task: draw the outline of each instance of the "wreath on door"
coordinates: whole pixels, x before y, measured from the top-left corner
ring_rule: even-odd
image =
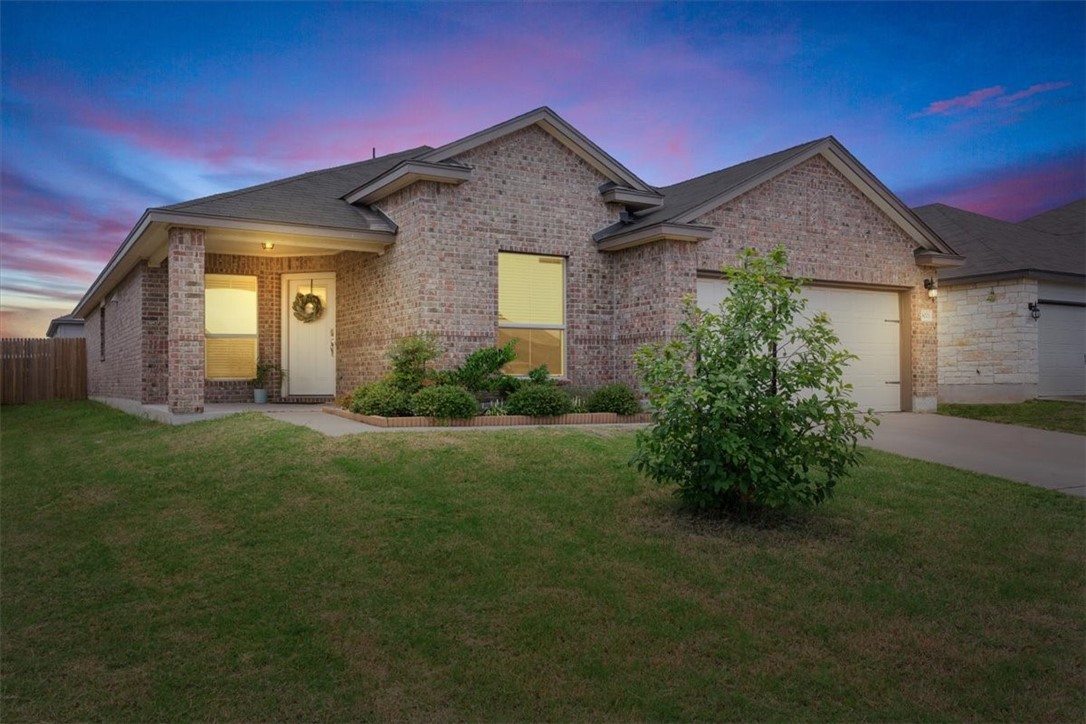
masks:
[[[312,292],[313,285],[311,280],[311,289],[309,293],[305,294],[299,291],[296,295],[292,307],[294,317],[303,323],[309,323],[317,320],[322,316],[324,309],[323,304],[320,298]]]

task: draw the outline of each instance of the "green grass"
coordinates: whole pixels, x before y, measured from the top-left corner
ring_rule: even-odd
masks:
[[[937,409],[940,414],[1001,423],[1011,424],[1086,435],[1086,404],[1072,401],[1042,400],[1032,400],[1027,402],[1008,404],[940,404]]]
[[[50,720],[737,720],[1081,720],[1086,704],[1086,554],[1082,542],[1086,503],[1072,497],[871,451],[863,468],[821,509],[763,526],[690,518],[678,512],[670,491],[654,488],[626,465],[633,450],[632,433],[565,429],[377,434],[331,439],[256,414],[168,429],[89,403],[5,407],[2,414],[0,665],[3,721]]]

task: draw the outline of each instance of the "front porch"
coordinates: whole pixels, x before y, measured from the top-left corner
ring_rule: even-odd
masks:
[[[164,401],[171,415],[203,414],[208,405],[250,403],[253,398],[253,381],[260,365],[266,370],[268,401],[295,404],[316,404],[334,400],[338,384],[336,275],[340,262],[375,258],[383,248],[371,243],[325,239],[323,244],[267,233],[257,242],[251,234],[240,239],[235,230],[217,228],[200,229],[176,226],[167,229],[162,249],[147,260],[148,270],[164,266],[167,319],[164,340],[166,379]],[[164,400],[144,396],[143,403],[156,404]]]

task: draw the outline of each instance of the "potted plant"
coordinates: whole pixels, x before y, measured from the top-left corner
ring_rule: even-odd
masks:
[[[286,371],[274,362],[257,362],[255,377],[250,381],[254,389],[254,402],[257,404],[267,404],[267,384],[271,374],[276,373],[280,376],[280,380],[286,379]]]

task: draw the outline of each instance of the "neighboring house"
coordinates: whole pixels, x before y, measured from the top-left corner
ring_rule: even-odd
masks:
[[[68,315],[52,319],[46,333],[46,338],[79,338],[84,337],[84,320]]]
[[[269,397],[291,401],[325,399],[387,373],[386,349],[396,338],[423,331],[437,334],[452,365],[477,348],[517,338],[519,357],[511,371],[521,373],[544,362],[555,375],[580,385],[635,380],[631,356],[641,344],[666,338],[680,319],[683,296],[700,292],[704,302],[719,293],[719,272],[744,247],[788,246],[793,274],[814,280],[840,315],[845,343],[858,348],[875,339],[850,374],[861,402],[874,401],[880,409],[931,410],[936,400],[936,315],[922,282],[961,259],[831,136],[665,188],[651,187],[546,107],[437,148],[424,147],[145,212],[73,313],[86,321],[91,395],[167,404],[176,412],[197,411],[207,402],[248,400],[255,360],[278,362],[289,372]]]
[[[964,265],[942,273],[939,291],[939,399],[943,402],[1015,402],[1038,397],[1086,395],[1086,200],[1078,201],[1014,224],[937,203],[915,209],[916,213],[946,241],[967,258]]]

